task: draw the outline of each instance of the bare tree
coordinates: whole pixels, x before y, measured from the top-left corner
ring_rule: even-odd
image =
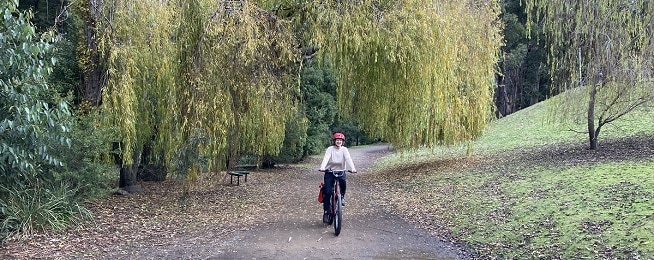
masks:
[[[597,1],[531,0],[527,2],[527,10],[542,18],[538,23],[542,23],[550,49],[549,53],[554,90],[558,92],[566,92],[556,103],[555,111],[560,119],[587,120],[589,144],[591,150],[598,150],[598,137],[602,127],[618,119],[640,107],[650,104],[654,98],[653,74],[654,26],[653,22],[654,6],[650,1],[615,1],[601,0]]]

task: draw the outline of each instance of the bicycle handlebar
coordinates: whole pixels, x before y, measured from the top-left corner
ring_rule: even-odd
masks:
[[[328,172],[341,171],[345,172],[345,170],[334,170],[330,169],[322,170],[319,169],[318,171],[323,172]],[[352,173],[358,173],[355,171],[347,170],[347,172]]]

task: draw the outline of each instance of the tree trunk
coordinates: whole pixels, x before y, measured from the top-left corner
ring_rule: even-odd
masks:
[[[529,106],[531,106],[539,102],[539,89],[540,85],[538,80],[536,80],[536,83],[533,83],[532,86],[530,97]]]
[[[500,75],[496,75],[496,78],[498,86],[497,90],[495,94],[496,116],[498,118],[505,117],[508,113],[508,95],[506,91],[506,87],[504,84],[504,76]]]
[[[226,169],[234,169],[238,165],[240,157],[240,145],[239,140],[240,140],[238,131],[239,131],[238,123],[235,123],[232,129],[228,130],[229,134],[228,149],[228,156],[226,164]]]
[[[122,165],[120,171],[119,187],[122,188],[133,186],[137,186],[137,175],[139,167],[141,161],[142,149],[135,149],[138,151],[134,151],[133,157],[133,161],[132,165]]]
[[[86,22],[84,30],[86,47],[88,51],[88,62],[86,62],[83,69],[84,75],[83,81],[84,89],[84,93],[83,93],[85,100],[96,106],[100,104],[102,81],[102,69],[100,65],[100,59],[98,49],[96,26],[97,17],[100,17],[97,13],[101,10],[102,0],[88,0],[88,13],[85,14],[85,18]]]
[[[588,109],[588,132],[589,136],[590,148],[592,150],[596,150],[598,149],[598,145],[597,134],[595,130],[595,122],[594,118],[595,114],[595,107],[597,91],[597,85],[594,85],[590,88],[592,88],[590,92],[590,97]]]
[[[122,188],[130,186],[135,186],[137,183],[137,168],[132,166],[126,165],[125,165],[121,167],[120,172],[119,188]]]
[[[167,176],[167,171],[166,167],[163,163],[158,160],[153,158],[164,158],[164,153],[160,152],[158,156],[153,154],[154,152],[153,144],[154,140],[150,140],[152,141],[144,146],[142,156],[141,155],[142,161],[139,166],[137,177],[139,181],[165,181]],[[154,139],[154,135],[152,138]]]
[[[540,72],[542,69],[542,64],[539,64],[535,74],[535,79],[532,85],[530,100],[530,106],[535,104],[539,102],[540,98],[540,82],[541,76]]]
[[[241,151],[240,142],[241,141],[240,134],[240,118],[239,113],[248,109],[243,106],[241,96],[233,87],[229,87],[229,92],[232,98],[231,108],[232,106],[234,124],[228,131],[228,150],[228,156],[226,165],[227,169],[231,169],[235,168],[238,164],[240,159],[240,149]]]

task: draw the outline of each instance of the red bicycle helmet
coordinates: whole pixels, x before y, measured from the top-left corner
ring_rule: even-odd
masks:
[[[334,133],[333,137],[334,141],[336,139],[343,139],[341,140],[345,141],[345,135],[343,133],[337,132],[338,133]]]

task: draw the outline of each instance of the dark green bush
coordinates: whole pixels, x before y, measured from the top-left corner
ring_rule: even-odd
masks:
[[[309,128],[307,132],[307,141],[305,147],[305,155],[315,155],[323,153],[325,150],[331,143],[329,126],[324,124],[317,124],[319,125],[314,125]]]
[[[306,132],[306,139],[303,156],[321,154],[330,143],[330,131],[329,126],[333,124],[338,110],[336,100],[336,83],[334,78],[329,71],[329,66],[320,67],[314,64],[304,68],[302,72],[302,77],[301,86],[304,103],[304,113],[308,121],[308,126]]]
[[[286,129],[284,142],[279,154],[275,156],[264,156],[263,163],[263,167],[271,167],[278,163],[295,163],[301,160],[304,155],[304,149],[307,138],[307,127],[308,121],[298,114],[295,119],[286,123]]]
[[[112,129],[100,127],[97,123],[99,115],[91,108],[79,108],[71,133],[71,146],[52,144],[53,148],[57,154],[59,154],[63,163],[63,167],[45,167],[45,172],[41,177],[43,181],[57,182],[63,182],[68,184],[72,188],[76,190],[75,196],[81,200],[91,200],[105,195],[114,188],[118,178],[118,172],[111,155],[114,151],[112,149],[112,143],[117,139],[116,132]]]
[[[97,127],[93,116],[88,115],[74,118],[69,107],[70,98],[57,91],[62,89],[48,81],[58,58],[55,53],[57,36],[51,30],[39,35],[30,20],[34,17],[31,12],[17,10],[17,1],[0,1],[0,21],[0,58],[0,114],[0,237],[3,241],[9,236],[41,230],[61,230],[82,218],[89,217],[88,211],[79,205],[80,201],[99,196],[111,185],[112,174],[111,165],[103,162],[102,156],[108,154],[107,144],[111,144],[112,132]]]
[[[37,177],[18,183],[0,186],[0,236],[3,240],[12,236],[47,230],[57,231],[86,218],[90,218],[90,213],[84,208],[79,203],[104,196],[115,187],[117,175],[115,166],[105,157],[111,153],[111,143],[115,134],[111,129],[104,129],[95,125],[96,119],[96,113],[87,113],[78,116],[72,127],[72,133],[71,146],[54,143],[48,145],[53,153],[60,155],[62,166],[44,165],[40,168],[41,172]]]

